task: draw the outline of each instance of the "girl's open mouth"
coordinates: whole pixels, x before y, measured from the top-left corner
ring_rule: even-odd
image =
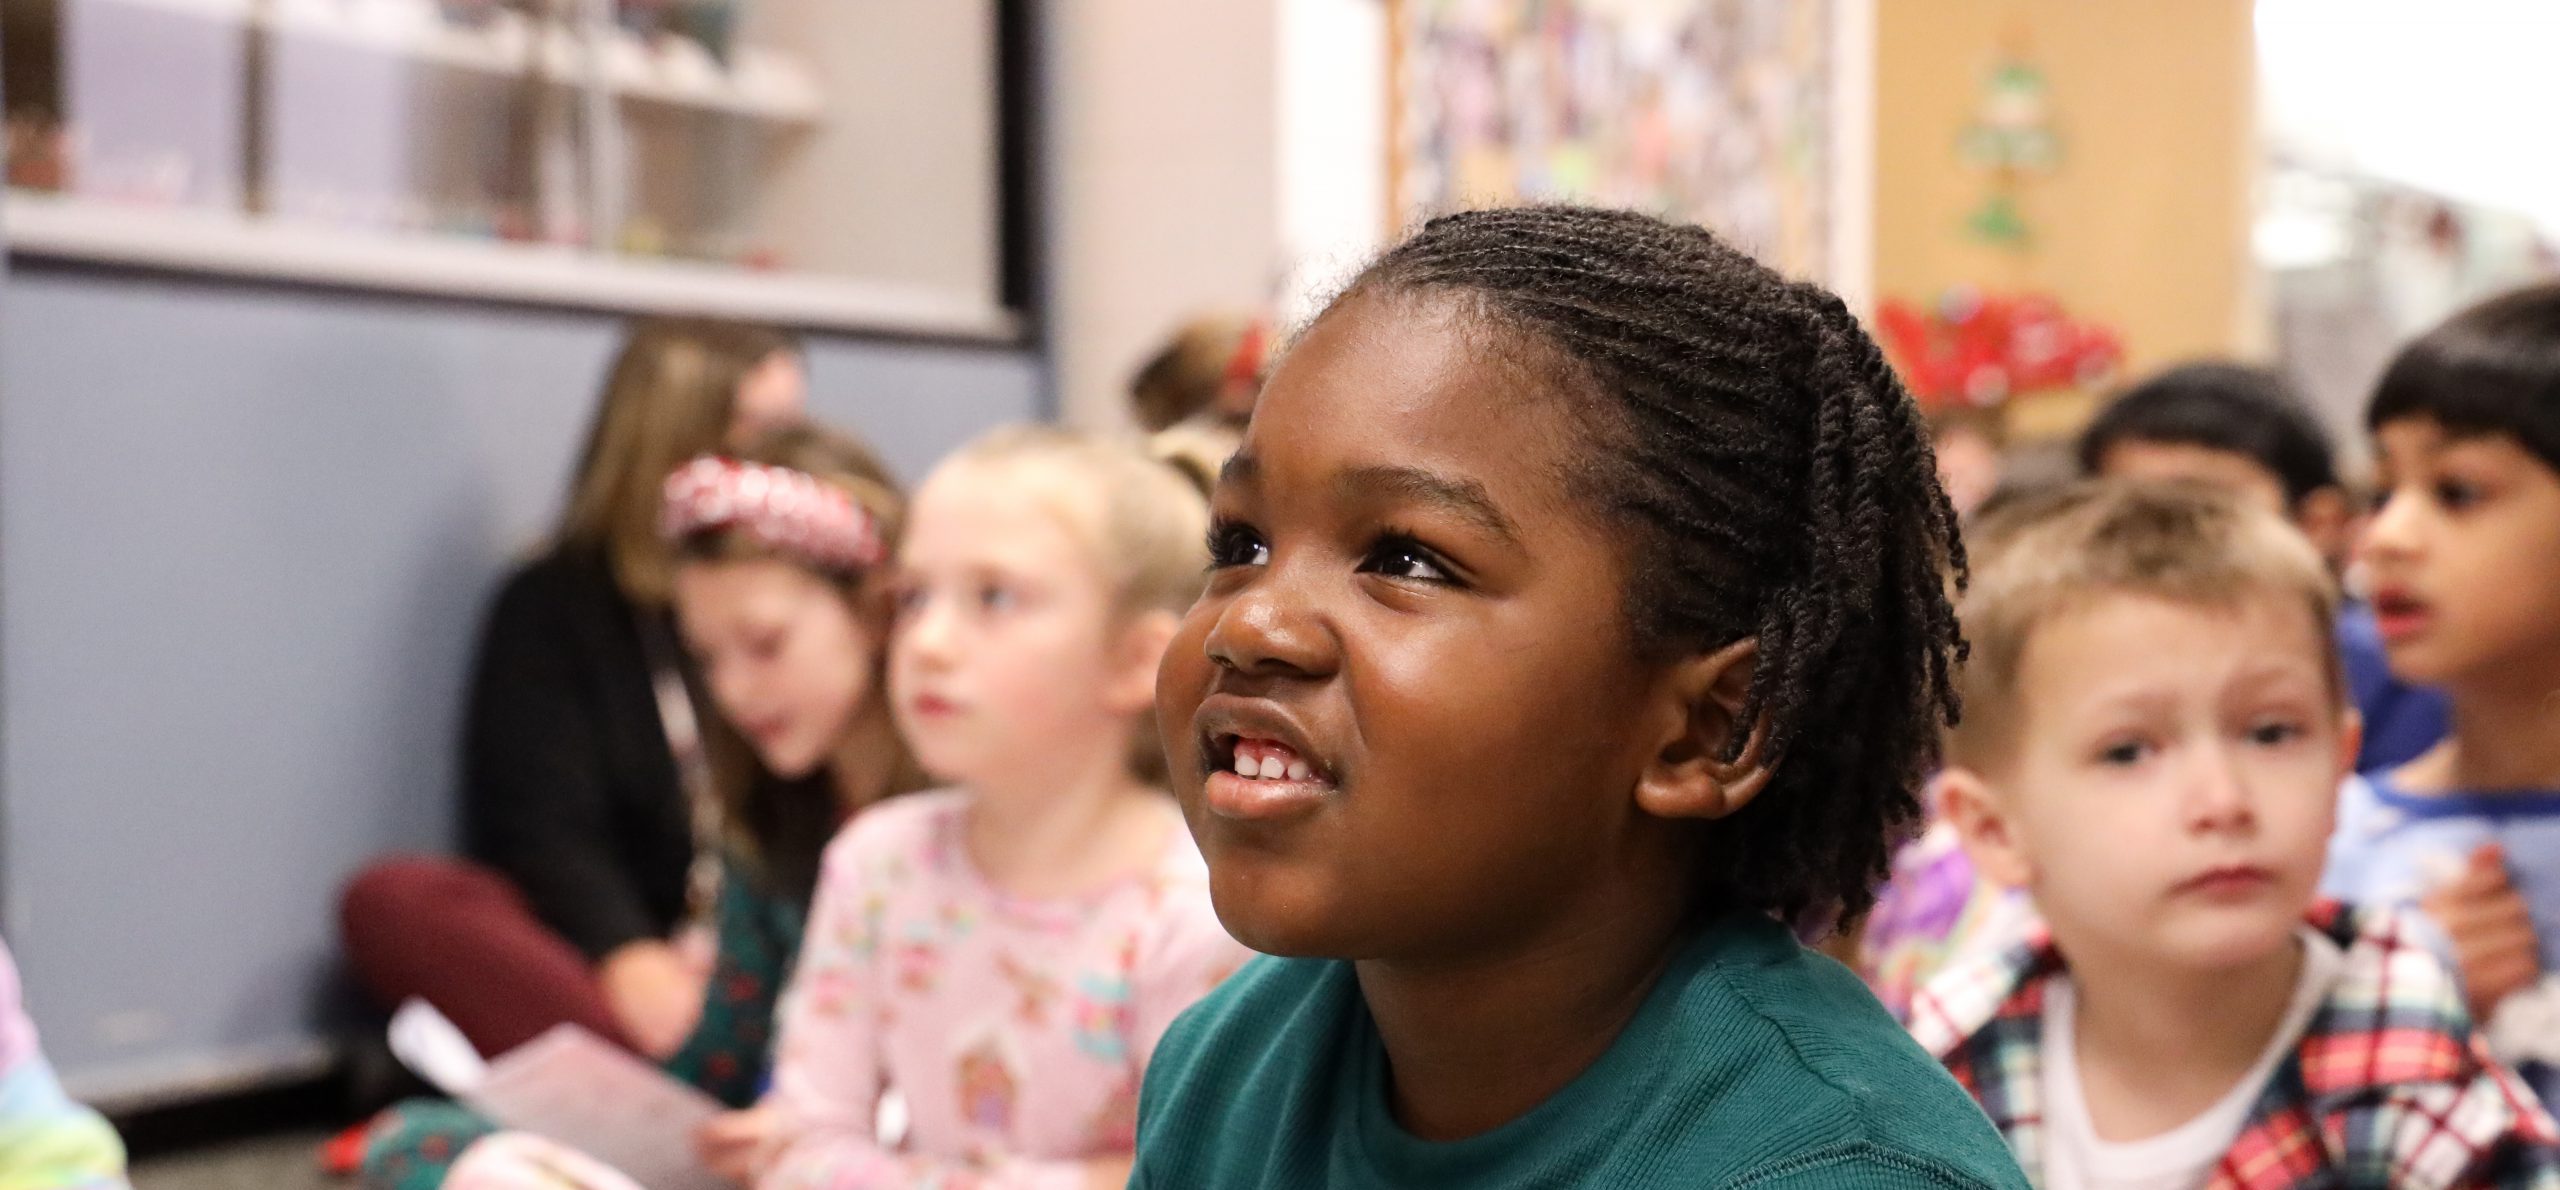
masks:
[[[1208,809],[1222,817],[1245,821],[1272,821],[1310,812],[1336,791],[1335,785],[1323,770],[1289,745],[1278,740],[1241,735],[1219,735],[1206,740],[1203,755],[1214,767],[1207,777],[1205,792]]]
[[[2431,619],[2431,609],[2420,599],[2404,591],[2388,589],[2375,593],[2371,603],[2377,629],[2386,644],[2405,641],[2424,631]]]

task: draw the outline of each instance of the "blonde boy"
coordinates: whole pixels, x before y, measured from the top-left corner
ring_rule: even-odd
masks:
[[[2560,1134],[2518,1079],[2486,1057],[2450,973],[2392,916],[2314,902],[2337,793],[2359,744],[2331,640],[2336,599],[2326,567],[2308,542],[2274,515],[2199,487],[2075,486],[2001,511],[1974,535],[1979,567],[1962,614],[1975,651],[1961,678],[1967,716],[1951,741],[1941,806],[1986,878],[2029,893],[2042,919],[2021,944],[1962,960],[1929,983],[1914,1003],[1912,1032],[1977,1097],[2040,1187],[2560,1186]]]

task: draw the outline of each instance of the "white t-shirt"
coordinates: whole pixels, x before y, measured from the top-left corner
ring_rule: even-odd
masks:
[[[2056,978],[2047,991],[2042,1020],[2043,1087],[2049,1142],[2042,1185],[2048,1190],[2197,1190],[2206,1184],[2213,1170],[2238,1137],[2274,1069],[2295,1046],[2339,974],[2344,955],[2332,940],[2307,926],[2299,932],[2304,954],[2297,984],[2280,1024],[2247,1074],[2209,1108],[2169,1131],[2135,1142],[2113,1142],[2099,1139],[2084,1098],[2076,1057],[2075,998],[2068,978]]]

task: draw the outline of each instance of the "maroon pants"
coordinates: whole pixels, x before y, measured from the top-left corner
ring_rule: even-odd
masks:
[[[381,1005],[390,1009],[411,998],[423,999],[450,1019],[484,1056],[496,1057],[563,1022],[575,1023],[607,1039],[628,1045],[587,959],[542,923],[519,891],[495,870],[442,857],[399,857],[378,862],[351,881],[340,904],[345,949],[355,974]]]

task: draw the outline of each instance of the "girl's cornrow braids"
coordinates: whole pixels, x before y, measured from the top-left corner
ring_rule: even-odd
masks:
[[[1602,411],[1577,478],[1632,533],[1627,618],[1636,643],[1650,655],[1671,657],[1754,637],[1760,649],[1743,721],[1768,723],[1768,756],[1782,759],[1767,791],[1705,835],[1700,866],[1707,900],[1797,916],[1863,911],[1897,836],[1918,817],[1914,788],[1935,762],[1939,730],[1956,714],[1952,671],[1963,653],[1946,581],[1962,582],[1964,555],[1919,417],[1876,346],[1834,295],[1784,278],[1703,232],[1624,212],[1543,206],[1439,217],[1380,259],[1345,293],[1404,292],[1464,297],[1496,327],[1524,332],[1559,363],[1564,388],[1588,392]]]

